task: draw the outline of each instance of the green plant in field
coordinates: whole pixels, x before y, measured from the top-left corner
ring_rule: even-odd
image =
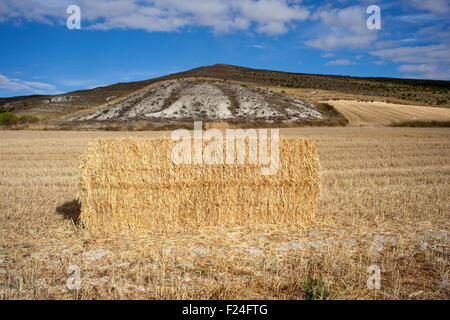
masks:
[[[0,125],[12,125],[17,124],[20,120],[20,118],[16,115],[12,113],[8,112],[5,112],[0,114]]]
[[[302,293],[306,300],[322,300],[326,299],[330,296],[330,292],[328,288],[326,287],[324,282],[322,278],[320,278],[316,279],[308,276],[302,285]]]
[[[32,115],[24,115],[20,117],[19,120],[20,123],[36,123],[40,121],[41,120],[37,117]]]

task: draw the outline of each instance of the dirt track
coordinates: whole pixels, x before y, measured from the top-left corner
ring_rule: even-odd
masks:
[[[413,120],[426,121],[435,120],[446,121],[450,121],[450,109],[446,108],[426,107],[421,106],[403,105],[380,102],[366,102],[354,101],[341,100],[337,101],[326,101],[340,111],[349,121],[349,126],[384,126],[394,122],[413,121]]]

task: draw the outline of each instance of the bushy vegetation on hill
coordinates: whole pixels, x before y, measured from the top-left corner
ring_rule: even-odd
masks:
[[[392,123],[391,126],[394,127],[446,127],[450,127],[450,121],[425,121],[416,120],[412,121],[408,121],[397,123]]]
[[[18,123],[20,118],[16,115],[12,113],[8,112],[5,112],[0,114],[0,125],[11,125],[16,124]]]
[[[36,116],[29,115],[17,116],[16,114],[9,112],[5,112],[0,114],[0,125],[7,126],[19,124],[34,123],[39,122],[39,118],[35,117]]]

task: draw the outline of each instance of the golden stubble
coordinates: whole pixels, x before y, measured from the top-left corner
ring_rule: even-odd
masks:
[[[322,169],[322,193],[314,221],[298,225],[261,224],[252,226],[206,226],[192,232],[141,232],[94,236],[75,222],[79,209],[79,189],[78,166],[90,140],[102,138],[134,137],[143,138],[167,136],[165,132],[52,132],[0,131],[0,298],[7,299],[303,299],[302,285],[307,278],[321,278],[330,291],[330,299],[449,299],[448,243],[450,203],[450,129],[378,128],[303,128],[280,130],[281,136],[311,139],[316,144]],[[377,264],[382,272],[381,290],[369,290],[366,285],[368,265]],[[81,289],[67,290],[68,266],[77,265],[81,273]]]

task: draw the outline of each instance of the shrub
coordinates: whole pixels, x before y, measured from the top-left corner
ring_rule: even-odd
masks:
[[[0,125],[4,125],[8,126],[11,125],[20,124],[35,123],[41,121],[37,117],[30,115],[17,116],[17,115],[10,112],[5,112],[0,114]]]
[[[31,115],[24,115],[20,117],[19,120],[20,123],[36,123],[40,121],[39,118]]]
[[[20,120],[20,118],[16,115],[12,113],[8,112],[5,112],[0,114],[0,125],[12,125],[17,124]]]
[[[450,127],[450,121],[444,121],[446,120],[440,121],[434,121],[436,120],[428,121],[415,120],[413,121],[408,121],[393,123],[390,124],[390,126],[395,127],[446,127]]]

